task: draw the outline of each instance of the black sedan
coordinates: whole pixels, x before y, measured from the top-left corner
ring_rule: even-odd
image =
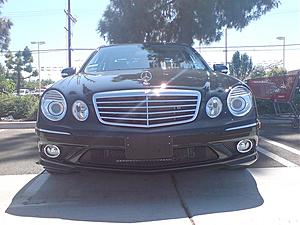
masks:
[[[144,172],[165,171],[198,167],[217,166],[222,166],[234,168],[247,166],[255,162],[258,156],[256,149],[258,141],[258,130],[259,124],[254,99],[250,90],[244,83],[230,76],[212,71],[199,54],[191,47],[180,44],[144,44],[105,45],[94,51],[78,72],[71,68],[64,69],[62,73],[63,79],[57,82],[42,95],[36,130],[39,140],[40,163],[49,173],[62,173],[90,169]]]

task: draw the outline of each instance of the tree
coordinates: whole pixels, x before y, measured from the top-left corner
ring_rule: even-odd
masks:
[[[286,75],[287,74],[287,70],[281,67],[279,67],[275,65],[269,65],[264,67],[262,66],[255,66],[250,75],[251,78],[267,77],[278,76]]]
[[[38,89],[39,87],[39,81],[37,80],[33,81],[28,81],[24,82],[24,88],[31,89],[31,90]],[[41,83],[42,87],[46,87],[47,85],[55,83],[54,81],[50,79],[45,79],[47,80],[41,80]]]
[[[5,67],[0,64],[0,94],[3,93],[10,93],[14,91],[15,87],[15,85],[13,81],[7,78],[7,72],[5,68]]]
[[[271,76],[280,76],[285,75],[287,74],[287,70],[281,67],[273,66],[275,67],[272,67],[268,72],[267,70],[266,76],[270,77]]]
[[[230,74],[235,77],[241,80],[243,80],[250,75],[253,69],[253,66],[252,59],[245,53],[241,55],[239,52],[240,51],[236,51],[233,56],[231,61],[230,70]]]
[[[110,3],[105,11],[103,16],[98,25],[97,29],[100,35],[111,43],[142,42],[146,41],[151,42],[179,42],[191,45],[195,39],[207,44],[220,39],[223,33],[224,28],[232,28],[241,30],[253,20],[257,19],[280,4],[280,0],[245,0],[241,1],[231,0],[134,0],[110,0]]]
[[[251,72],[250,77],[254,79],[255,78],[263,77],[266,76],[266,72],[264,67],[260,65],[256,66],[255,66]]]
[[[20,51],[16,52],[13,56],[12,52],[8,51],[5,55],[6,59],[5,62],[7,67],[9,71],[9,77],[14,81],[16,85],[17,93],[18,94],[21,87],[21,81],[37,75],[37,71],[33,71],[31,63],[33,62],[33,58],[31,52],[27,46],[26,46],[23,51]],[[23,72],[27,72],[27,76],[25,77],[22,76]]]
[[[10,79],[8,79],[4,76],[1,73],[0,78],[0,94],[3,93],[11,93],[15,90],[15,86],[14,82]]]
[[[9,19],[2,17],[0,17],[0,50],[7,50],[10,40],[10,30],[13,24],[12,23]],[[0,9],[4,3],[7,0],[0,0]],[[0,13],[1,15],[1,11]]]

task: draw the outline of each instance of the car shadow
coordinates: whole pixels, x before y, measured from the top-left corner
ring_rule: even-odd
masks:
[[[200,171],[196,173],[189,173],[185,172],[177,174],[175,182],[176,182],[179,190],[179,194],[185,204],[188,211],[191,216],[203,215],[208,214],[224,212],[228,212],[248,209],[257,207],[262,205],[264,201],[258,190],[256,181],[248,169],[229,170],[223,169],[218,170]]]
[[[217,170],[195,170],[170,174],[154,174],[150,175],[109,173],[99,172],[64,175],[50,175],[45,172],[37,176],[29,182],[15,195],[6,211],[9,214],[19,216],[45,218],[57,218],[82,221],[109,222],[142,222],[186,218],[188,213],[193,216],[221,212],[235,211],[258,207],[263,204],[263,199],[259,192],[254,178],[248,170]]]

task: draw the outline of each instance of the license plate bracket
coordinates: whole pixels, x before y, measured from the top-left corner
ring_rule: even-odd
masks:
[[[154,159],[171,158],[173,155],[172,144],[172,140],[171,136],[161,135],[132,135],[134,136],[130,136],[126,137],[126,142],[125,155],[127,159],[143,159],[145,160],[150,159]]]

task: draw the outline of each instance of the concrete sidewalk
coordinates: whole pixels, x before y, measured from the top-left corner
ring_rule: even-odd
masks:
[[[30,225],[41,224],[87,224],[91,222],[95,224],[127,224],[131,223],[146,224],[196,224],[213,225],[217,224],[228,225],[241,224],[245,225],[264,224],[300,224],[299,206],[300,198],[299,192],[300,188],[300,168],[271,168],[263,169],[237,170],[233,171],[223,170],[196,170],[171,174],[146,175],[107,173],[88,173],[54,176],[44,173],[37,175],[30,175],[0,176],[0,220],[2,225],[15,224],[26,224]]]

